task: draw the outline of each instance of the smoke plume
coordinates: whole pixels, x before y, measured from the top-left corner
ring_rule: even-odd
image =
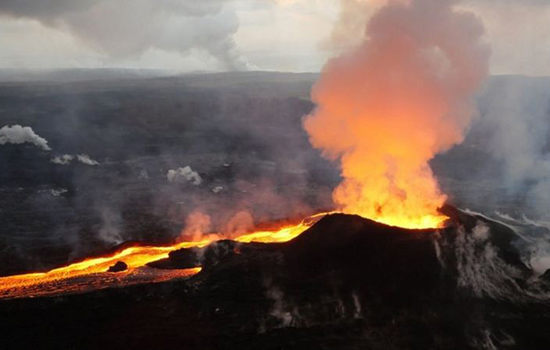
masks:
[[[200,185],[203,181],[199,174],[191,169],[191,167],[187,166],[183,168],[179,168],[175,170],[169,170],[167,174],[167,178],[170,183],[174,183],[189,182],[196,186]]]
[[[484,97],[486,110],[484,116],[485,128],[491,131],[491,137],[487,138],[488,150],[502,165],[500,174],[503,185],[511,195],[525,199],[529,215],[535,218],[549,220],[548,213],[550,186],[549,122],[550,118],[550,85],[545,78],[532,79],[521,77],[497,77],[492,85],[493,93]]]
[[[77,160],[82,163],[88,165],[92,166],[99,165],[99,162],[90,158],[91,157],[85,154],[80,154],[78,155],[77,156]]]
[[[338,207],[345,212],[359,214],[385,223],[413,228],[439,225],[443,219],[436,211],[447,199],[440,191],[428,162],[436,155],[461,142],[475,111],[473,96],[488,73],[489,50],[483,40],[484,29],[482,23],[471,13],[455,10],[456,0],[412,0],[408,1],[390,1],[373,15],[367,25],[365,38],[359,46],[329,61],[324,68],[322,76],[313,89],[312,97],[318,108],[303,121],[313,146],[322,150],[325,157],[340,161],[343,181],[333,193],[333,198]]]
[[[12,126],[5,126],[0,129],[0,145],[11,144],[16,144],[31,143],[42,149],[48,151],[52,149],[48,145],[48,141],[35,133],[31,127],[24,127],[20,125],[14,125]]]
[[[53,0],[40,2],[8,0],[0,2],[0,14],[18,18],[27,18],[36,20],[45,25],[67,31],[93,48],[114,58],[123,58],[140,55],[149,49],[156,49],[184,54],[188,53],[192,50],[202,50],[216,58],[223,69],[245,69],[245,65],[236,51],[233,36],[237,31],[239,26],[238,17],[227,1],[219,0],[119,0],[115,1],[103,0]]]
[[[71,163],[74,159],[74,156],[67,154],[66,154],[62,156],[58,156],[51,159],[51,162],[55,164],[62,165],[67,165]]]
[[[211,220],[209,216],[199,211],[194,211],[186,218],[185,229],[181,233],[181,237],[191,238],[196,241],[201,240],[204,238],[206,234],[210,233],[212,228],[212,224]]]
[[[75,156],[69,154],[65,154],[65,155],[55,157],[50,160],[53,164],[64,165],[68,165],[76,159],[78,161],[86,165],[94,166],[99,165],[99,162],[93,159],[88,155],[84,154],[80,154],[75,157]]]

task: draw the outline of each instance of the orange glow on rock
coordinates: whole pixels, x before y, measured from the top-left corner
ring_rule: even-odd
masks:
[[[170,252],[185,248],[202,248],[215,241],[214,237],[224,237],[224,235],[208,235],[212,238],[190,242],[182,242],[167,246],[132,246],[115,253],[101,257],[91,258],[46,272],[25,274],[5,277],[0,277],[0,298],[14,298],[59,295],[59,294],[84,292],[108,287],[123,286],[141,283],[151,283],[190,277],[200,272],[201,268],[174,270],[163,270],[146,267],[148,263],[168,258]],[[255,242],[270,243],[287,242],[298,236],[315,222],[328,213],[322,213],[310,217],[298,224],[294,225],[289,224],[270,230],[262,230],[249,233],[234,238],[235,241],[244,243]],[[129,269],[121,272],[113,273],[106,271],[118,261],[125,262]]]

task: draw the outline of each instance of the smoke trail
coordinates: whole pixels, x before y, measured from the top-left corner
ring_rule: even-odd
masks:
[[[385,223],[408,227],[425,227],[439,225],[442,219],[436,212],[445,200],[428,164],[429,159],[460,142],[475,112],[473,95],[488,73],[489,49],[482,39],[484,31],[482,23],[471,13],[454,10],[455,0],[412,0],[410,1],[391,1],[376,12],[367,24],[365,39],[360,46],[329,61],[324,68],[322,76],[313,89],[312,96],[318,108],[303,121],[313,146],[322,150],[325,157],[340,160],[343,181],[333,194],[334,201],[345,212],[356,213]]]

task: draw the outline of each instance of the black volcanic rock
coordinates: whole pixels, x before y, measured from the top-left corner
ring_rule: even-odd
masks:
[[[454,350],[495,348],[510,349],[547,349],[550,342],[548,308],[541,284],[530,286],[519,262],[506,252],[515,246],[510,227],[456,209],[447,228],[439,230],[408,230],[387,226],[353,215],[328,215],[292,241],[278,244],[246,244],[224,241],[199,249],[175,251],[165,263],[172,268],[201,264],[204,270],[189,280],[105,290],[83,295],[67,296],[57,298],[0,302],[0,337],[8,348],[62,348],[97,349],[101,348],[166,349],[180,348],[193,349],[435,349]],[[36,335],[25,339],[9,337],[20,329]],[[49,316],[47,327],[30,316],[38,313]]]
[[[182,269],[191,268],[195,267],[200,266],[200,256],[202,255],[203,249],[199,248],[190,248],[188,249],[180,249],[176,251],[170,252],[168,258],[152,262],[146,265],[150,267],[162,269]]]
[[[128,265],[125,262],[121,261],[117,261],[114,265],[110,266],[107,272],[110,272],[115,273],[125,271],[128,269]]]
[[[518,240],[518,235],[511,227],[479,214],[462,211],[450,205],[445,205],[441,210],[442,213],[449,216],[448,227],[441,231],[444,233],[441,237],[440,243],[445,246],[450,246],[453,250],[457,244],[456,240],[462,231],[470,237],[476,235],[477,230],[482,230],[487,229],[491,234],[487,235],[486,241],[482,240],[485,245],[488,243],[497,248],[495,252],[505,263],[515,267],[523,273],[525,277],[531,273],[530,269],[526,266],[523,262],[516,244]],[[454,252],[448,252],[444,258],[447,259],[454,259]],[[456,265],[456,260],[448,261],[448,265]]]
[[[210,267],[215,265],[235,254],[240,254],[236,248],[243,244],[234,241],[226,240],[223,240],[214,242],[203,248],[185,248],[170,252],[168,258],[149,263],[148,266],[155,268],[166,269],[182,269],[191,268],[199,266],[206,267]],[[255,245],[254,243],[246,245],[250,247]]]

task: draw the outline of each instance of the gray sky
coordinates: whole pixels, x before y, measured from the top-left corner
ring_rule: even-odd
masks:
[[[48,68],[113,67],[165,69],[178,71],[250,69],[289,71],[319,71],[327,58],[361,39],[364,24],[369,16],[384,0],[99,0],[1,0],[0,5],[0,68]],[[550,75],[550,0],[465,0],[459,7],[473,11],[483,19],[487,29],[487,38],[493,49],[491,69],[493,74]]]

